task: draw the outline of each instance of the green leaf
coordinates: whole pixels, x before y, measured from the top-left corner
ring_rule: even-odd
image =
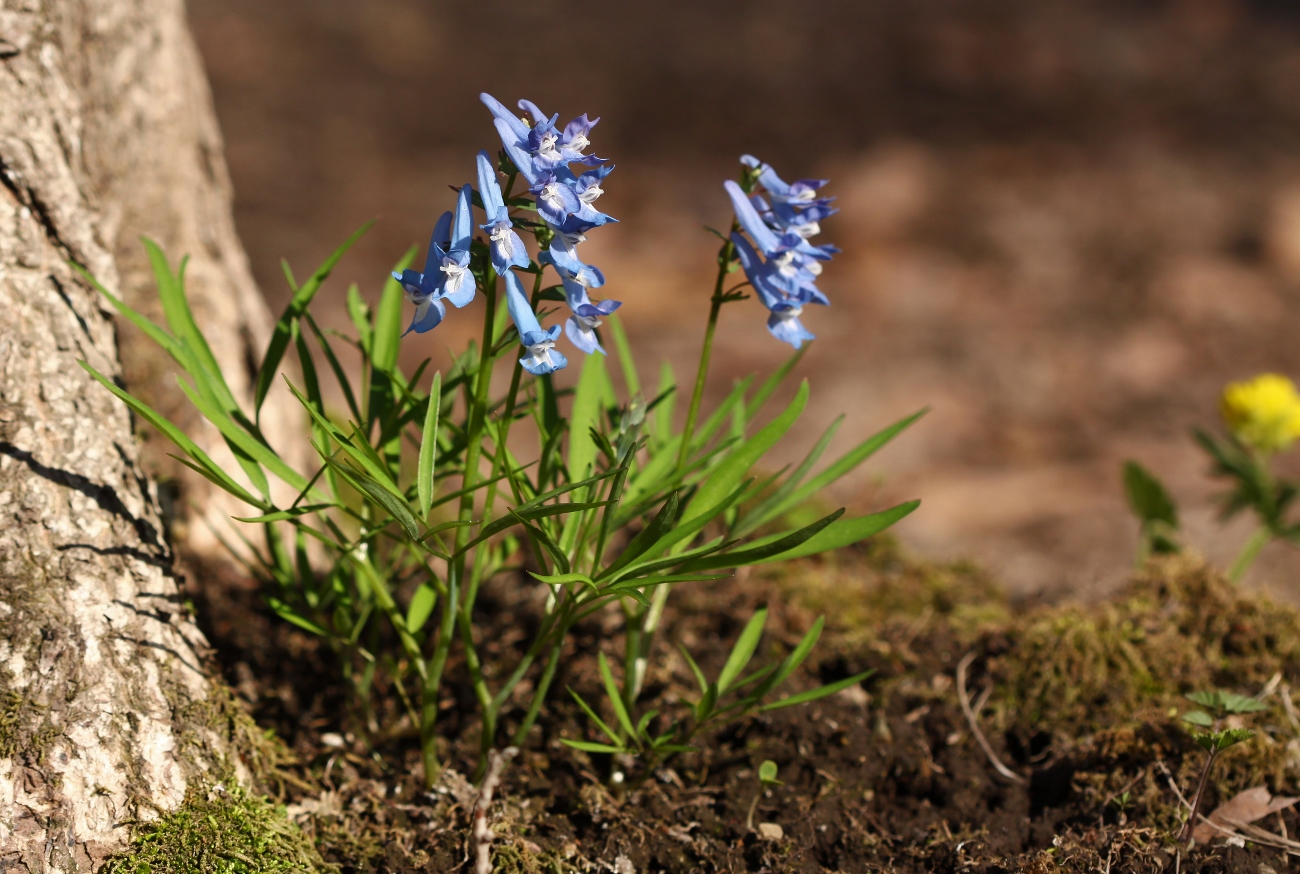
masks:
[[[790,706],[812,702],[831,695],[857,684],[872,674],[874,670],[868,670],[845,679],[810,690],[790,696],[780,700],[762,705],[757,709],[761,712],[766,712]]]
[[[791,489],[778,500],[773,502],[761,512],[755,511],[753,519],[746,519],[746,530],[751,530],[797,507],[854,470],[929,411],[925,408],[890,425],[860,443],[801,486]],[[802,464],[796,475],[801,478],[805,471]]]
[[[397,364],[402,328],[402,318],[405,295],[399,282],[389,274],[385,281],[376,315],[371,359],[375,369],[386,374],[391,373]],[[393,269],[399,273],[411,264],[419,250],[412,245]]]
[[[343,393],[350,412],[354,420],[361,420],[360,410],[355,397],[349,377],[336,356],[331,345],[323,332],[309,313],[304,313],[303,321],[307,323],[326,357],[332,371]]]
[[[407,629],[412,634],[417,634],[425,624],[432,613],[437,599],[437,590],[428,582],[424,582],[414,593],[409,604],[405,620]]]
[[[613,731],[573,689],[569,688],[569,693],[584,712],[598,727],[601,731],[615,743],[619,745],[617,751],[622,751],[625,749],[620,738],[617,733]]]
[[[458,554],[464,553],[480,543],[518,523],[518,520],[534,521],[541,518],[578,513],[607,506],[608,502],[590,502],[586,503],[565,503],[512,509],[509,515],[494,520],[482,528],[479,533],[459,550]]]
[[[110,301],[116,310],[130,321],[158,345],[164,349],[183,368],[186,364],[186,354],[178,340],[165,330],[107,290],[87,269],[75,262],[70,262],[72,267],[97,290]]]
[[[365,472],[340,463],[328,457],[323,460],[355,488],[385,510],[396,521],[400,524],[412,541],[419,541],[418,521],[411,512],[404,498],[392,491]]]
[[[602,576],[612,574],[631,564],[655,546],[668,534],[676,520],[679,503],[679,492],[673,491],[653,520],[629,542],[617,559],[600,572]]]
[[[689,667],[699,686],[701,693],[707,692],[709,685],[707,680],[703,672],[684,645],[679,643],[678,647]]]
[[[529,575],[541,582],[553,585],[557,585],[573,583],[577,582],[594,588],[595,584],[589,576],[579,573],[571,573],[551,575],[544,575],[529,571]]]
[[[97,381],[126,404],[138,415],[170,440],[196,463],[196,470],[228,492],[246,503],[261,509],[271,509],[269,501],[255,497],[230,477],[196,444],[178,428],[146,404],[134,397],[97,371],[85,361],[79,359],[77,363]]]
[[[1161,522],[1175,530],[1178,526],[1177,513],[1175,504],[1160,480],[1135,461],[1129,460],[1123,464],[1123,481],[1129,503],[1133,511],[1143,523]]]
[[[663,399],[654,407],[656,434],[657,440],[662,445],[672,442],[674,427],[674,414],[677,391],[674,372],[672,367],[667,361],[661,364],[659,387],[655,395]]]
[[[1213,725],[1213,718],[1208,714],[1203,711],[1196,710],[1187,712],[1182,715],[1182,720],[1190,724],[1207,728]]]
[[[560,742],[572,748],[591,753],[599,753],[618,754],[624,752],[625,748],[621,746],[616,746],[592,742],[566,739],[562,738]]]
[[[275,325],[272,336],[262,360],[257,380],[255,396],[255,411],[259,413],[290,340],[293,327],[305,312],[312,299],[338,262],[347,251],[373,224],[373,220],[365,224],[332,253],[303,285],[295,289],[290,302]],[[292,275],[285,262],[286,277],[293,287]]]
[[[237,521],[254,524],[261,523],[270,523],[295,519],[305,515],[330,509],[336,505],[327,503],[321,503],[276,511],[264,515],[253,517],[234,517]]]
[[[712,555],[682,564],[680,569],[684,572],[688,572],[728,567],[742,567],[771,559],[775,556],[789,556],[830,526],[843,515],[843,508],[811,524],[793,532],[788,532],[774,540],[749,548]]]
[[[557,568],[562,574],[567,574],[572,570],[568,556],[558,545],[545,529],[515,515],[513,510],[508,510],[514,516],[525,529],[530,532],[537,542],[553,560]]]
[[[1216,747],[1219,752],[1244,741],[1248,740],[1254,736],[1254,731],[1247,729],[1228,729],[1217,734],[1216,738]]]
[[[762,385],[756,394],[746,405],[744,412],[744,417],[748,422],[756,418],[771,397],[802,358],[810,346],[804,345],[791,355]]]
[[[752,695],[755,699],[761,698],[769,692],[780,686],[804,662],[815,646],[822,632],[824,625],[824,617],[819,617],[792,652],[777,666],[775,671],[762,683],[755,689]]]
[[[635,738],[637,733],[624,703],[619,689],[604,653],[598,653],[598,665],[606,693],[620,725],[628,736]]]
[[[429,394],[427,410],[423,428],[418,460],[417,477],[417,494],[422,519],[427,519],[432,507],[434,480],[435,455],[438,439],[438,424],[441,401],[441,374],[435,372]]]
[[[183,281],[186,259],[182,258],[177,273],[173,274],[165,255],[157,243],[146,237],[142,239],[157,282],[160,301],[171,331],[193,357],[193,365],[185,368],[195,380],[210,385],[216,400],[225,411],[238,410],[238,405],[226,383],[216,359],[194,319],[185,295]]]
[[[864,516],[837,520],[799,546],[789,551],[755,561],[754,564],[787,560],[836,550],[864,540],[886,529],[915,510],[920,504],[920,500],[913,500],[885,510]]]
[[[709,507],[734,490],[737,485],[745,479],[752,466],[761,459],[790,428],[805,408],[808,398],[808,382],[804,381],[792,403],[769,424],[747,441],[730,452],[699,488],[683,514],[684,519],[692,520],[700,513],[701,509]]]
[[[363,300],[356,285],[352,283],[349,287],[346,300],[348,314],[358,334],[358,344],[366,355],[370,355],[373,331],[371,325],[371,315],[369,306]]]
[[[328,631],[295,612],[289,605],[273,597],[266,597],[266,604],[281,618],[313,634],[324,637],[332,636]]]
[[[718,677],[716,685],[720,696],[725,693],[750,661],[761,637],[767,617],[766,608],[760,608],[753,615],[741,633]]]
[[[778,771],[778,766],[773,760],[766,760],[761,763],[758,774],[760,782],[765,785],[783,785],[782,781],[777,779]]]
[[[600,424],[600,397],[603,383],[606,377],[604,370],[604,356],[600,355],[585,356],[573,404],[569,428],[568,467],[570,481],[575,481],[591,476],[596,458],[596,444],[590,432]]]
[[[1229,691],[1220,691],[1221,706],[1227,713],[1232,714],[1259,712],[1267,710],[1269,706],[1253,697],[1243,695]]]
[[[236,423],[231,417],[193,387],[178,376],[178,385],[198,410],[221,432],[237,455],[242,452],[247,458],[256,461],[297,491],[305,490],[307,478],[294,470],[269,447]]]
[[[632,352],[623,326],[619,317],[616,313],[612,313],[606,318],[606,322],[610,327],[614,345],[629,396],[638,394],[641,388]]]
[[[339,446],[340,450],[355,462],[372,477],[384,485],[386,489],[396,494],[397,488],[388,471],[366,441],[363,435],[354,434],[350,436],[341,431],[336,425],[316,410],[309,400],[290,382],[286,378],[286,384],[291,392],[305,408],[315,423],[321,427]],[[322,457],[327,457],[328,453],[322,451]]]

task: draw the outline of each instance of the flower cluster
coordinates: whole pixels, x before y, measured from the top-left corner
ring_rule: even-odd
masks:
[[[840,250],[832,245],[815,246],[808,241],[821,231],[820,222],[838,211],[830,205],[833,198],[819,197],[817,193],[828,180],[803,179],[790,184],[783,181],[770,166],[746,154],[740,160],[752,170],[767,199],[758,194],[749,194],[737,183],[730,180],[723,184],[732,201],[738,223],[748,236],[735,232],[731,235],[742,269],[759,299],[769,309],[768,329],[778,339],[799,349],[803,341],[815,338],[799,321],[804,306],[811,303],[828,305],[829,301],[814,283],[822,271],[822,264]]]
[[[504,279],[507,307],[527,353],[519,361],[527,371],[540,376],[566,367],[568,359],[554,348],[561,328],[543,329],[515,270],[522,269],[537,275],[548,264],[559,274],[571,314],[564,331],[581,351],[604,353],[595,330],[621,303],[615,300],[592,301],[589,290],[605,285],[603,272],[578,258],[577,248],[591,229],[616,221],[593,206],[603,192],[601,183],[613,168],[605,159],[586,154],[591,128],[600,120],[581,115],[559,130],[556,116],[547,117],[532,101],[521,100],[519,105],[532,119],[517,117],[486,92],[479,97],[492,113],[509,163],[527,183],[531,197],[506,201],[492,157],[484,150],[477,155],[478,194],[486,219],[479,227],[488,233],[487,245],[493,271]],[[445,300],[459,309],[473,300],[477,286],[471,266],[473,188],[468,183],[459,190],[455,212],[444,213],[435,225],[423,272],[408,269],[393,275],[417,309],[407,332],[424,333],[438,326],[446,316]],[[512,208],[535,208],[542,223],[523,222],[546,247],[534,265],[510,215]],[[591,168],[577,176],[569,167],[576,163]]]
[[[1244,444],[1264,453],[1271,453],[1286,450],[1300,437],[1300,394],[1292,380],[1278,374],[1266,373],[1244,382],[1231,383],[1225,388],[1221,400],[1221,412],[1228,427]]]

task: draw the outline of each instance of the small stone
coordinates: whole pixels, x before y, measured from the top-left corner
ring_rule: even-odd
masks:
[[[779,841],[783,839],[784,835],[783,829],[779,824],[765,822],[759,824],[757,828],[759,835],[763,840],[774,841]]]
[[[345,745],[344,737],[337,733],[330,732],[320,735],[320,742],[323,747],[334,749],[342,749]]]

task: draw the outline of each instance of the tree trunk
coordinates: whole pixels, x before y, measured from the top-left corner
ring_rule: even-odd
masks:
[[[155,489],[142,471],[128,411],[77,366],[81,358],[105,374],[122,375],[114,326],[101,300],[67,264],[74,260],[138,307],[151,312],[155,293],[136,238],[154,236],[174,255],[190,252],[189,284],[197,313],[236,391],[265,343],[270,321],[254,287],[231,221],[229,187],[207,85],[186,25],[182,0],[0,0],[0,871],[89,871],[130,837],[128,824],[178,807],[189,789],[232,766],[222,691],[207,676],[205,642],[180,600]],[[136,390],[167,380],[171,364],[124,332],[131,363],[125,374]],[[179,409],[155,389],[150,397],[171,414]],[[215,435],[200,431],[199,442],[216,448]]]

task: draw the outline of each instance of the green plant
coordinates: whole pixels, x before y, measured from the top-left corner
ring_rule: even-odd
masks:
[[[1254,731],[1239,727],[1221,727],[1222,722],[1230,716],[1259,712],[1268,708],[1258,699],[1223,690],[1194,692],[1185,697],[1205,709],[1186,712],[1182,716],[1183,721],[1194,727],[1191,732],[1193,740],[1208,753],[1191,800],[1188,818],[1179,836],[1179,841],[1185,843],[1190,841],[1196,826],[1200,807],[1211,770],[1219,755],[1230,748],[1253,737]]]
[[[334,267],[365,229],[355,234],[302,283],[283,266],[292,294],[257,370],[251,408],[236,399],[189,307],[184,288],[185,260],[174,270],[158,246],[146,240],[166,322],[156,325],[102,287],[106,299],[177,361],[181,390],[222,436],[235,464],[220,462],[147,404],[83,362],[83,367],[180,450],[179,460],[253,509],[238,521],[260,529],[260,543],[236,530],[230,548],[262,583],[265,601],[281,618],[327,641],[344,673],[358,729],[372,740],[402,728],[379,725],[378,695],[391,691],[420,737],[426,782],[440,771],[438,722],[449,663],[462,660],[481,720],[479,770],[501,739],[522,745],[542,711],[573,626],[612,604],[624,611],[625,653],[621,688],[602,655],[602,673],[620,725],[616,747],[670,754],[704,726],[748,712],[811,700],[859,678],[774,702],[765,700],[809,656],[820,622],[788,658],[743,679],[766,613],[756,615],[718,679],[705,683],[688,722],[652,737],[653,713],[631,723],[668,594],[677,583],[718,579],[729,569],[816,554],[868,539],[916,509],[916,500],[855,518],[837,511],[787,528],[781,522],[873,455],[921,414],[898,421],[819,469],[837,420],[796,467],[761,473],[766,455],[790,430],[809,401],[806,381],[776,416],[766,409],[801,358],[798,351],[761,383],[743,379],[711,410],[702,403],[710,348],[707,340],[683,429],[675,421],[676,377],[665,364],[658,388],[647,397],[612,300],[593,303],[588,294],[604,277],[573,254],[581,233],[609,219],[589,208],[603,172],[562,179],[542,170],[515,134],[528,123],[497,115],[506,150],[494,161],[479,153],[479,191],[466,184],[433,233],[423,273],[409,269],[417,250],[408,250],[370,307],[355,285],[346,294],[351,336],[320,328],[310,309]],[[546,598],[529,641],[490,665],[484,662],[479,593],[489,579],[523,571],[545,588]],[[406,334],[428,331],[482,291],[482,337],[426,381],[430,358],[408,371],[400,364],[404,298],[417,307]],[[291,349],[301,374],[286,385],[305,412],[317,464],[297,467],[262,434],[258,419]],[[542,329],[536,309],[555,300],[570,305],[569,337],[586,356],[573,388],[554,381],[568,360],[554,346],[561,327]],[[810,334],[789,335],[794,304],[771,300],[770,275],[755,273],[775,334],[797,346]],[[619,398],[595,330],[606,316],[626,392]],[[729,239],[719,254],[720,275],[761,268]],[[735,289],[714,293],[709,338],[721,304],[745,297]],[[492,233],[475,237],[471,208],[483,207]],[[529,259],[515,227],[534,237],[539,255]],[[751,188],[764,171],[748,168],[741,178]],[[807,258],[805,240],[781,259]],[[521,179],[535,197],[511,195]],[[544,141],[555,132],[535,118]],[[555,217],[570,194],[572,212]],[[509,379],[493,380],[504,362]],[[550,268],[560,283],[544,284]]]
[[[760,765],[758,773],[759,787],[748,809],[746,820],[746,829],[752,831],[754,827],[753,822],[758,803],[764,793],[773,787],[783,785],[782,781],[778,779],[778,766],[773,760],[764,760]]]
[[[745,673],[758,647],[767,618],[767,609],[759,609],[748,621],[715,679],[709,680],[685,647],[678,646],[698,685],[699,697],[682,701],[682,712],[666,726],[657,724],[661,713],[652,709],[638,715],[625,701],[626,684],[620,688],[603,653],[599,657],[599,666],[606,699],[615,717],[615,726],[610,726],[571,688],[570,694],[609,742],[594,742],[565,739],[564,744],[587,752],[642,756],[646,774],[668,757],[686,750],[700,731],[754,714],[818,700],[861,682],[873,672],[867,671],[786,697],[768,700],[811,654],[825,623],[820,617],[786,658]]]
[[[1225,521],[1246,510],[1253,512],[1259,524],[1228,569],[1228,577],[1239,582],[1265,546],[1276,539],[1300,546],[1300,523],[1290,520],[1287,513],[1300,488],[1274,474],[1273,457],[1291,447],[1300,434],[1300,396],[1291,380],[1275,374],[1264,374],[1247,381],[1227,385],[1220,402],[1227,433],[1220,437],[1200,428],[1193,433],[1196,441],[1209,456],[1212,476],[1227,480],[1230,488],[1221,498],[1221,519]],[[1177,507],[1162,483],[1135,461],[1126,461],[1123,467],[1123,481],[1130,505],[1141,524],[1138,563],[1152,554],[1179,552]]]

